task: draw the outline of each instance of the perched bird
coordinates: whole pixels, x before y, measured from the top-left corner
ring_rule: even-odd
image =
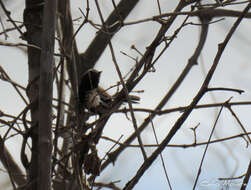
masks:
[[[84,107],[92,111],[94,111],[95,108],[100,105],[101,100],[99,95],[97,91],[98,86],[100,78],[101,71],[93,70],[95,69],[90,69],[81,76],[79,86],[79,100],[81,109]]]
[[[80,78],[79,89],[79,94],[80,110],[81,110],[85,108],[90,111],[94,113],[102,114],[105,110],[109,109],[109,104],[113,101],[115,97],[112,96],[107,93],[104,89],[99,86],[101,71],[98,71],[94,69],[90,69],[84,73]],[[137,103],[141,99],[137,96],[134,96],[130,95],[130,100],[131,98],[132,103]]]

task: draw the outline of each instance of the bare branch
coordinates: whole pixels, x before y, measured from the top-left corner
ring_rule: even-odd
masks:
[[[195,189],[200,175],[202,167],[202,165],[204,161],[206,154],[207,151],[209,146],[209,141],[210,143],[213,134],[215,130],[216,126],[217,123],[223,109],[223,106],[222,106],[217,116],[211,131],[210,135],[208,139],[208,142],[204,150],[202,158],[200,164],[196,177],[193,187],[193,190]]]
[[[206,91],[208,85],[215,71],[220,59],[223,52],[230,39],[244,17],[244,16],[248,11],[251,5],[251,3],[250,2],[244,10],[242,14],[237,20],[227,35],[224,41],[219,46],[217,54],[215,57],[214,62],[209,71],[198,93],[194,98],[189,107],[181,116],[176,122],[165,139],[162,141],[160,145],[153,153],[142,165],[135,176],[128,182],[124,188],[126,190],[132,189],[137,183],[144,173],[151,165],[153,162],[164,149],[165,147],[180,128],[181,126],[192,111],[194,107],[199,101],[202,97]]]

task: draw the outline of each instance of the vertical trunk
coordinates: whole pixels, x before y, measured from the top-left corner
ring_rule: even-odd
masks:
[[[40,71],[39,104],[39,152],[39,163],[38,190],[51,190],[51,175],[52,141],[52,120],[51,116],[52,108],[53,74],[53,61],[55,38],[55,30],[56,14],[56,10],[57,0],[45,0],[44,10],[43,17],[43,28],[42,38],[41,63]]]
[[[26,188],[32,190],[37,190],[38,166],[38,132],[39,110],[38,105],[39,89],[40,67],[40,58],[41,52],[39,49],[28,47],[28,64],[29,82],[27,88],[27,95],[29,98],[31,105],[32,105],[30,110],[31,112],[31,131],[30,135],[32,142],[32,146],[31,151],[32,151],[30,164],[27,169],[28,181],[30,182]],[[43,6],[43,0],[26,0],[26,7],[23,15],[24,19],[24,23],[27,31],[24,37],[28,43],[36,46],[41,47],[42,24]]]

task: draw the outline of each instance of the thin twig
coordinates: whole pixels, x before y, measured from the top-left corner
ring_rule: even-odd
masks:
[[[0,0],[0,4],[5,13],[9,20],[13,25],[18,32],[19,32],[22,37],[23,35],[23,33],[20,28],[16,25],[15,20],[14,22],[10,15],[11,13],[12,12],[8,11],[2,1],[3,0]]]
[[[87,1],[86,15],[84,14],[80,8],[79,9],[81,13],[82,13],[85,18],[84,20],[73,35],[72,39],[74,39],[83,26],[88,22],[89,10],[90,12],[89,4],[89,0],[87,0]]]
[[[216,127],[216,125],[223,109],[223,106],[222,106],[217,116],[212,129],[210,134],[205,148],[203,154],[200,164],[196,177],[193,187],[193,190],[195,190],[195,188],[197,184],[201,171],[202,167],[202,165],[204,161],[206,154],[207,151],[209,146],[209,141],[210,143],[213,134]]]
[[[248,184],[249,179],[251,174],[251,160],[250,160],[248,168],[244,179],[243,180],[242,186],[240,190],[245,190]]]
[[[208,91],[230,91],[235,92],[240,94],[244,93],[244,90],[239,89],[227,88],[220,87],[216,88],[208,88]]]
[[[172,190],[172,188],[170,180],[168,176],[167,170],[165,164],[164,159],[162,153],[160,153],[161,162],[163,167],[166,179],[170,190]],[[153,132],[154,136],[157,146],[159,146],[159,144],[157,136],[154,125],[152,119],[151,121],[151,125]]]
[[[14,27],[10,28],[5,29],[3,32],[0,32],[0,35],[5,34],[8,32],[15,30],[17,29]],[[18,27],[21,29],[24,25],[25,24],[20,24]],[[1,21],[1,20],[0,19],[0,21]]]
[[[38,50],[41,50],[41,48],[37,46],[32,44],[20,43],[16,43],[2,42],[0,40],[0,45],[4,46],[17,47],[21,46],[22,47],[29,47],[34,48]],[[54,53],[54,57],[55,56],[61,57],[63,55],[56,53]]]
[[[159,44],[159,43],[165,34],[166,31],[170,28],[176,17],[177,16],[174,16],[170,18],[168,23],[167,24],[162,26],[158,33],[156,37],[151,44],[141,59],[138,64],[138,68],[131,74],[131,76],[128,81],[128,86],[129,86],[131,90],[139,81],[138,79],[136,83],[130,84],[129,80],[133,80],[134,78],[133,77],[137,76],[138,72],[136,70],[142,67],[146,59],[146,57],[148,57],[150,53],[152,51],[157,47],[156,43]],[[183,70],[181,74],[177,80],[168,92],[156,107],[155,110],[161,110],[162,108],[171,97],[180,85],[185,77],[188,73],[191,68],[188,64],[184,70]],[[142,131],[147,127],[150,122],[150,119],[154,118],[157,114],[153,113],[150,116],[145,119],[143,123],[139,126],[138,130],[141,132]],[[136,137],[136,133],[133,133],[128,137],[124,143],[128,146]],[[124,149],[124,147],[120,147],[112,153],[115,159],[117,158]],[[179,11],[185,6],[181,0],[179,4],[176,8],[175,12]],[[111,160],[108,160],[101,165],[101,170],[102,170],[111,163]],[[178,33],[181,29],[183,25],[187,18],[186,18],[179,29],[179,30],[175,31]],[[150,52],[150,50],[148,50],[152,48],[152,49]]]
[[[134,108],[134,112],[139,112],[154,113],[158,115],[162,115],[174,112],[181,112],[185,111],[188,107],[189,106],[183,106],[179,107],[160,110],[153,109],[141,108]],[[220,103],[206,104],[197,105],[193,108],[196,109],[209,108],[213,108],[220,107],[226,103],[224,102]],[[241,102],[229,102],[229,105],[232,106],[251,105],[251,101],[245,101]],[[123,109],[116,110],[115,113],[125,113],[131,111],[127,108],[121,108]]]
[[[137,174],[128,182],[124,188],[124,190],[130,190],[134,187],[145,172],[152,164],[157,157],[161,153],[172,138],[180,128],[192,111],[194,106],[198,103],[205,93],[209,83],[215,71],[221,57],[225,48],[232,36],[244,17],[244,16],[248,11],[251,5],[251,3],[249,3],[247,7],[244,10],[241,15],[234,24],[227,35],[223,43],[219,44],[218,51],[215,57],[214,62],[209,71],[197,95],[195,96],[188,109],[184,112],[171,129],[169,133],[159,146],[153,153],[142,165],[137,172]]]
[[[118,32],[122,25],[121,21],[126,19],[126,18],[130,13],[139,1],[140,0],[121,0],[117,6],[115,11],[114,9],[105,22],[104,26],[107,27],[116,23],[113,27],[109,28],[109,32],[108,34],[103,31],[106,31],[102,28],[101,28],[84,53],[80,54],[80,58],[84,61],[82,61],[79,69],[81,74],[90,68],[94,68],[95,65],[97,61],[107,46],[111,38]],[[117,12],[119,12],[121,17],[118,18]]]
[[[150,18],[146,18],[135,21],[127,22],[123,23],[124,25],[124,26],[137,24],[146,22],[157,21],[162,18],[173,16],[185,15],[194,16],[205,15],[213,17],[211,18],[224,17],[239,17],[241,14],[241,12],[239,11],[223,9],[215,9],[209,8],[205,8],[200,10],[192,11],[174,12],[166,13],[159,15],[154,16]],[[245,18],[251,18],[251,13],[247,13],[244,17]]]
[[[247,134],[247,132],[244,126],[241,122],[237,115],[235,113],[232,109],[230,105],[227,103],[226,102],[226,106],[231,113],[234,117],[240,126],[243,131],[243,132]],[[251,138],[247,135],[246,136],[248,139],[250,145],[251,143]]]
[[[168,144],[167,147],[174,148],[188,148],[200,146],[207,145],[208,143],[211,144],[227,141],[229,141],[237,138],[241,138],[247,135],[251,135],[251,132],[246,133],[248,134],[244,133],[243,133],[236,135],[228,137],[227,137],[220,139],[213,140],[209,142],[208,141],[204,142],[196,142],[196,144],[193,143],[189,144]],[[116,143],[121,146],[124,147],[135,148],[139,148],[139,145],[131,144],[127,145],[123,143],[120,143],[113,139],[110,138],[105,136],[100,137],[102,138],[109,141]],[[149,148],[154,148],[160,146],[156,144],[144,144],[144,147]]]
[[[132,104],[130,97],[128,94],[128,89],[127,89],[121,73],[120,69],[116,60],[115,54],[113,48],[111,41],[109,41],[108,44],[112,55],[112,59],[113,61],[117,72],[124,90],[126,98],[128,101],[128,103],[132,119],[133,123],[133,126],[137,135],[138,141],[141,148],[142,154],[145,161],[147,157],[147,156],[143,146],[143,143],[141,139],[140,134],[138,130],[136,119],[133,111]],[[98,10],[99,15],[103,25],[105,24],[102,14],[101,10],[97,1],[98,0],[95,0],[96,5]],[[105,28],[104,28],[105,30],[107,29]]]
[[[6,71],[5,73],[5,71],[1,65],[0,66],[0,74],[1,72],[4,76],[6,80],[7,81],[11,83],[11,84],[19,95],[26,105],[28,105],[28,103],[26,99],[24,97],[20,91],[17,87],[19,87],[24,90],[25,90],[25,88],[13,81],[11,79],[7,73]]]

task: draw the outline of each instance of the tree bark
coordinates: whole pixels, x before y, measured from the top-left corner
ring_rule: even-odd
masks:
[[[40,65],[40,58],[41,52],[39,49],[28,46],[28,64],[29,82],[26,91],[27,95],[32,106],[30,106],[31,118],[31,128],[29,133],[29,137],[31,137],[32,144],[31,153],[31,159],[30,163],[26,167],[28,178],[29,183],[25,189],[35,190],[37,189],[38,179],[38,133],[39,111],[38,103],[39,91]],[[23,15],[24,23],[27,31],[24,36],[24,38],[29,44],[41,47],[42,24],[42,20],[44,1],[42,0],[26,0],[25,5],[25,9]]]
[[[51,171],[52,149],[52,119],[51,115],[52,111],[52,104],[53,82],[53,66],[54,56],[55,32],[56,14],[57,0],[46,0],[44,7],[43,19],[42,46],[40,64],[41,62],[40,73],[40,82],[39,105],[39,158],[39,165],[38,188],[40,190],[51,190]]]

